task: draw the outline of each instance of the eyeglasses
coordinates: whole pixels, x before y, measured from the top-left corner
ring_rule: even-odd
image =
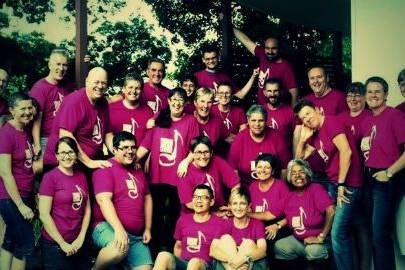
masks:
[[[210,154],[212,152],[208,151],[195,151],[194,154],[201,156],[206,156]]]
[[[73,151],[66,151],[68,152],[62,151],[64,152],[58,152],[57,154],[62,158],[66,158],[67,156],[71,157],[75,157],[76,155],[77,154]]]
[[[186,102],[182,99],[179,99],[173,98],[169,100],[174,103],[184,104]]]
[[[193,195],[193,199],[196,200],[198,200],[207,201],[211,199],[209,196],[205,195]]]
[[[347,94],[346,97],[348,99],[356,99],[361,98],[361,95],[359,94]]]
[[[118,147],[116,148],[122,151],[128,152],[129,150],[134,151],[138,150],[137,149],[135,145],[131,146],[126,146]]]

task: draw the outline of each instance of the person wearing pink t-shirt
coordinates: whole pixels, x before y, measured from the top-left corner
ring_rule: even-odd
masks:
[[[285,201],[283,212],[287,220],[287,224],[293,231],[293,235],[284,238],[279,240],[275,243],[275,258],[284,261],[284,267],[287,268],[292,266],[293,261],[299,257],[304,257],[312,267],[319,267],[316,269],[327,269],[324,260],[328,258],[328,246],[325,240],[332,227],[334,212],[334,203],[332,199],[320,184],[311,183],[312,172],[307,162],[300,159],[295,159],[290,161],[287,167],[287,180],[290,192]]]
[[[93,174],[92,180],[97,204],[93,205],[94,225],[94,230],[92,234],[93,241],[96,247],[100,248],[96,261],[92,269],[97,270],[106,269],[109,265],[117,264],[121,262],[130,269],[151,269],[152,261],[148,245],[151,239],[152,215],[153,202],[149,190],[148,183],[142,171],[135,168],[136,154],[136,145],[135,140],[132,134],[126,131],[122,131],[114,135],[113,140],[114,157],[110,159],[112,166],[108,168],[97,169]]]
[[[34,121],[33,128],[34,150],[37,154],[42,151],[42,153],[45,151],[47,140],[51,133],[53,122],[57,112],[62,104],[63,98],[74,90],[73,84],[66,81],[65,77],[67,73],[68,65],[68,55],[66,51],[62,49],[55,49],[50,53],[48,64],[49,71],[48,75],[35,83],[30,90],[29,94],[38,101],[40,107],[40,111],[36,120]]]
[[[151,185],[151,191],[154,202],[154,220],[152,246],[152,250],[154,253],[162,249],[168,249],[173,245],[174,241],[172,237],[174,230],[175,223],[180,212],[180,204],[177,192],[177,186],[180,180],[177,174],[177,170],[181,161],[185,160],[188,155],[188,148],[192,139],[200,134],[199,128],[193,116],[184,114],[184,105],[187,97],[184,89],[180,88],[174,88],[169,94],[168,102],[169,107],[161,111],[158,115],[155,121],[155,127],[148,131],[145,137],[137,151],[137,159],[141,159],[150,153],[150,160],[148,164],[149,174],[149,178]]]
[[[397,80],[400,91],[402,96],[405,98],[405,69],[404,69],[399,72]],[[396,106],[396,108],[404,113],[405,113],[405,101],[400,104]],[[404,249],[405,251],[405,248]]]
[[[298,86],[292,66],[288,61],[280,56],[279,47],[279,43],[277,39],[273,37],[269,37],[265,39],[264,47],[257,44],[248,37],[248,36],[238,29],[234,28],[233,31],[235,36],[249,51],[253,55],[259,60],[259,65],[258,94],[257,103],[264,106],[267,102],[263,92],[265,81],[270,78],[279,78],[282,82],[282,89],[288,90],[288,94],[292,96],[282,94],[283,100],[290,100],[294,105],[298,98]]]
[[[38,205],[40,217],[43,225],[41,251],[44,269],[88,269],[90,266],[90,262],[84,246],[86,233],[90,222],[90,214],[91,210],[90,205],[89,192],[86,178],[83,172],[79,171],[74,168],[77,160],[78,150],[77,144],[71,137],[61,137],[58,142],[55,150],[55,154],[58,161],[58,166],[44,175],[39,188],[39,196]]]
[[[374,269],[379,270],[395,269],[395,260],[393,242],[391,235],[394,223],[395,215],[395,205],[394,198],[399,195],[403,196],[404,193],[402,171],[405,167],[405,114],[398,110],[387,105],[386,102],[388,94],[388,83],[382,78],[377,76],[368,78],[365,84],[366,88],[366,101],[373,115],[365,120],[362,124],[362,130],[363,138],[361,144],[361,148],[365,157],[366,177],[366,186],[369,205],[371,206],[370,215],[372,228],[373,254]],[[401,190],[403,194],[398,194]]]
[[[25,269],[26,258],[30,256],[34,248],[34,238],[32,224],[34,204],[33,196],[34,180],[34,171],[37,166],[37,161],[33,160],[33,153],[32,138],[30,126],[34,117],[34,112],[33,99],[25,94],[20,94],[16,93],[9,100],[9,111],[12,117],[5,125],[0,128],[0,213],[6,226],[5,231],[4,240],[0,249],[0,269],[10,270],[11,269]]]
[[[78,160],[87,167],[91,169],[108,167],[112,164],[105,160],[101,160],[102,154],[103,142],[111,140],[107,137],[112,137],[112,132],[110,131],[108,105],[107,101],[104,96],[107,86],[107,73],[102,67],[95,67],[89,71],[86,81],[85,87],[67,96],[61,106],[53,123],[53,128],[46,147],[44,155],[44,164],[52,167],[57,164],[53,151],[59,138],[65,136],[71,137],[77,141],[79,150]]]
[[[219,52],[217,47],[212,45],[205,45],[202,49],[202,61],[206,69],[198,71],[194,75],[196,79],[198,87],[206,88],[211,90],[215,96],[218,89],[218,87],[221,83],[225,83],[231,86],[231,89],[234,96],[242,100],[250,90],[258,74],[258,71],[253,73],[249,80],[246,84],[242,89],[237,89],[235,85],[229,76],[224,72],[219,69]]]
[[[194,112],[194,95],[195,91],[197,88],[197,83],[196,79],[194,75],[186,74],[181,79],[180,83],[180,87],[184,89],[186,92],[187,96],[187,100],[185,105],[184,112],[187,114],[193,114]]]
[[[147,128],[148,120],[153,118],[153,112],[149,107],[141,103],[140,99],[143,89],[143,79],[137,74],[130,74],[125,77],[123,86],[121,92],[124,98],[120,100],[108,104],[109,109],[110,125],[111,131],[115,134],[121,131],[126,131],[132,133],[135,137],[138,146],[145,136]],[[106,143],[111,145],[112,141]]]
[[[211,109],[213,104],[214,98],[214,93],[210,90],[206,88],[200,88],[196,90],[194,98],[194,103],[195,109],[194,114],[195,120],[198,124],[201,133],[208,137],[211,141],[215,148],[217,144],[220,140],[224,140],[227,136],[227,133],[222,121],[211,113]]]
[[[281,174],[284,174],[286,166],[290,157],[288,151],[282,147],[282,142],[280,141],[280,137],[276,136],[275,131],[266,126],[267,120],[267,112],[261,105],[252,105],[247,112],[248,127],[236,135],[229,152],[228,159],[231,166],[237,170],[241,179],[241,183],[244,185],[250,185],[257,177],[255,174],[255,161],[259,153],[270,153],[276,156],[280,162]]]
[[[4,69],[0,68],[0,128],[5,123],[7,119],[6,118],[9,113],[8,111],[8,107],[7,102],[2,96],[3,95],[8,83],[9,77],[8,73]]]
[[[167,98],[168,100],[169,89],[162,85],[162,81],[165,76],[165,63],[161,60],[157,58],[153,58],[148,61],[148,65],[146,73],[149,80],[145,84],[141,97],[141,101],[145,104],[149,106],[156,115],[162,110],[168,107]]]
[[[267,247],[266,243],[264,226],[262,222],[256,219],[249,217],[248,212],[251,200],[248,190],[244,188],[237,188],[231,191],[228,204],[232,214],[233,218],[228,219],[228,232],[218,240],[214,240],[212,244],[212,257],[219,261],[220,264],[214,269],[228,269],[226,270],[245,268],[259,270],[267,270],[266,255],[266,251]]]
[[[211,256],[211,246],[212,242],[221,237],[226,231],[227,226],[226,221],[216,216],[211,214],[210,209],[214,204],[214,197],[212,189],[206,185],[202,184],[195,187],[193,193],[193,205],[194,213],[187,214],[180,216],[177,222],[174,237],[176,240],[173,250],[173,254],[167,251],[160,252],[157,257],[153,269],[156,270],[183,269],[194,269],[207,270],[211,268],[212,257]]]
[[[304,159],[311,155],[313,151],[317,151],[324,161],[327,175],[330,182],[328,184],[328,193],[336,200],[337,206],[333,226],[331,234],[333,251],[337,269],[352,269],[353,264],[352,239],[350,232],[357,212],[360,204],[363,181],[363,175],[360,156],[353,136],[350,130],[347,130],[337,117],[329,115],[324,115],[319,108],[306,99],[302,99],[294,106],[294,111],[299,117],[303,124],[301,128],[300,138],[296,150],[296,157]]]
[[[221,215],[221,209],[226,206],[225,195],[225,189],[231,190],[239,186],[239,178],[234,169],[223,159],[214,155],[212,144],[208,137],[201,135],[192,140],[190,146],[190,151],[193,157],[193,160],[189,167],[186,175],[179,182],[178,187],[178,194],[183,208],[183,212],[189,212],[193,210],[192,193],[195,187],[200,184],[205,184],[211,187],[214,193],[214,199],[215,203],[213,209],[215,211],[219,211],[217,215]]]

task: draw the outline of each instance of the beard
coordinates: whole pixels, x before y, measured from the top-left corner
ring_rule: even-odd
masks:
[[[275,62],[279,59],[279,55],[278,54],[274,54],[266,53],[266,55],[267,59],[271,62]]]
[[[277,107],[280,103],[280,99],[278,98],[268,98],[268,103],[274,107]]]

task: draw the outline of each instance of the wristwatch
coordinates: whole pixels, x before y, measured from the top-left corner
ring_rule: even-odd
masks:
[[[325,234],[321,233],[318,233],[320,234],[316,237],[323,242],[324,241],[326,237]]]
[[[246,262],[248,263],[252,263],[253,261],[252,257],[248,255],[246,257]]]
[[[279,231],[282,227],[281,224],[277,222],[276,224]]]
[[[389,178],[390,178],[394,175],[393,174],[389,169],[386,169],[385,172],[386,172],[386,176]]]

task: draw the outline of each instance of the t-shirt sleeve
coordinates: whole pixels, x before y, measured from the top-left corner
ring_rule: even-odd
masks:
[[[45,108],[46,98],[44,95],[43,91],[41,91],[41,84],[42,83],[38,82],[34,84],[29,93],[29,96],[35,99],[38,103],[40,107],[40,111],[43,112],[44,108]]]
[[[174,236],[173,236],[175,240],[181,241],[182,237],[182,232],[184,224],[184,220],[185,216],[180,216],[177,221],[176,224],[175,229]]]
[[[43,195],[51,197],[54,197],[55,191],[55,183],[50,173],[46,173],[43,178],[40,185],[39,190],[39,195]]]
[[[297,88],[298,86],[295,75],[294,71],[290,63],[287,62],[286,65],[286,67],[283,74],[285,77],[285,81],[284,79],[285,85],[283,86],[287,89]]]
[[[80,107],[80,103],[76,101],[74,103],[72,98],[68,99],[65,99],[58,113],[59,121],[58,123],[60,128],[64,129],[74,134],[77,129],[81,124],[81,120],[85,117],[82,112]]]
[[[328,133],[331,139],[335,138],[337,135],[341,134],[345,134],[345,129],[343,124],[338,117],[333,117],[329,123],[328,127]]]
[[[241,136],[237,135],[231,145],[228,157],[228,161],[231,167],[235,169],[235,170],[238,169],[239,157],[240,148],[241,140]],[[240,132],[239,134],[241,134]]]
[[[186,204],[192,201],[193,188],[192,185],[190,177],[186,176],[186,177],[180,179],[180,180],[177,186],[178,190],[178,193],[180,201],[182,204]]]
[[[98,169],[93,172],[92,182],[93,180],[94,194],[96,195],[103,192],[113,192],[113,186],[114,188],[113,181],[113,174],[111,173],[111,169],[107,168],[105,169]]]
[[[147,130],[143,139],[139,146],[141,146],[149,150],[149,151],[151,150],[152,142],[153,137],[155,132],[156,127],[153,128],[148,130]]]
[[[254,234],[256,239],[255,240],[261,239],[265,239],[266,238],[265,234],[265,230],[264,223],[258,220],[255,220]]]
[[[312,196],[317,199],[315,199],[315,203],[317,208],[320,212],[324,212],[328,206],[335,204],[334,203],[332,199],[327,192],[321,185],[317,184],[313,184],[311,185],[315,185],[312,191],[311,197]]]
[[[240,183],[240,181],[239,177],[235,171],[226,161],[221,158],[217,157],[215,162],[217,162],[218,168],[220,171],[223,177],[223,182],[227,188],[231,188],[230,189],[234,187],[238,184]]]
[[[263,47],[258,45],[256,45],[254,51],[254,55],[259,58],[263,57],[265,55],[265,51]]]
[[[231,229],[232,224],[229,222],[233,219],[223,219],[218,217],[214,217],[217,219],[216,225],[216,232],[214,236],[214,239],[218,239],[222,237],[222,236],[226,234],[230,234],[232,230]]]
[[[5,127],[4,127],[0,129],[0,154],[10,154],[10,156],[13,152],[14,146],[14,140],[12,140],[11,136],[12,135],[7,132]]]
[[[404,126],[405,120],[405,114],[399,111],[394,111],[396,112],[392,123],[393,131],[396,141],[398,145],[402,145],[405,144],[405,124]]]

